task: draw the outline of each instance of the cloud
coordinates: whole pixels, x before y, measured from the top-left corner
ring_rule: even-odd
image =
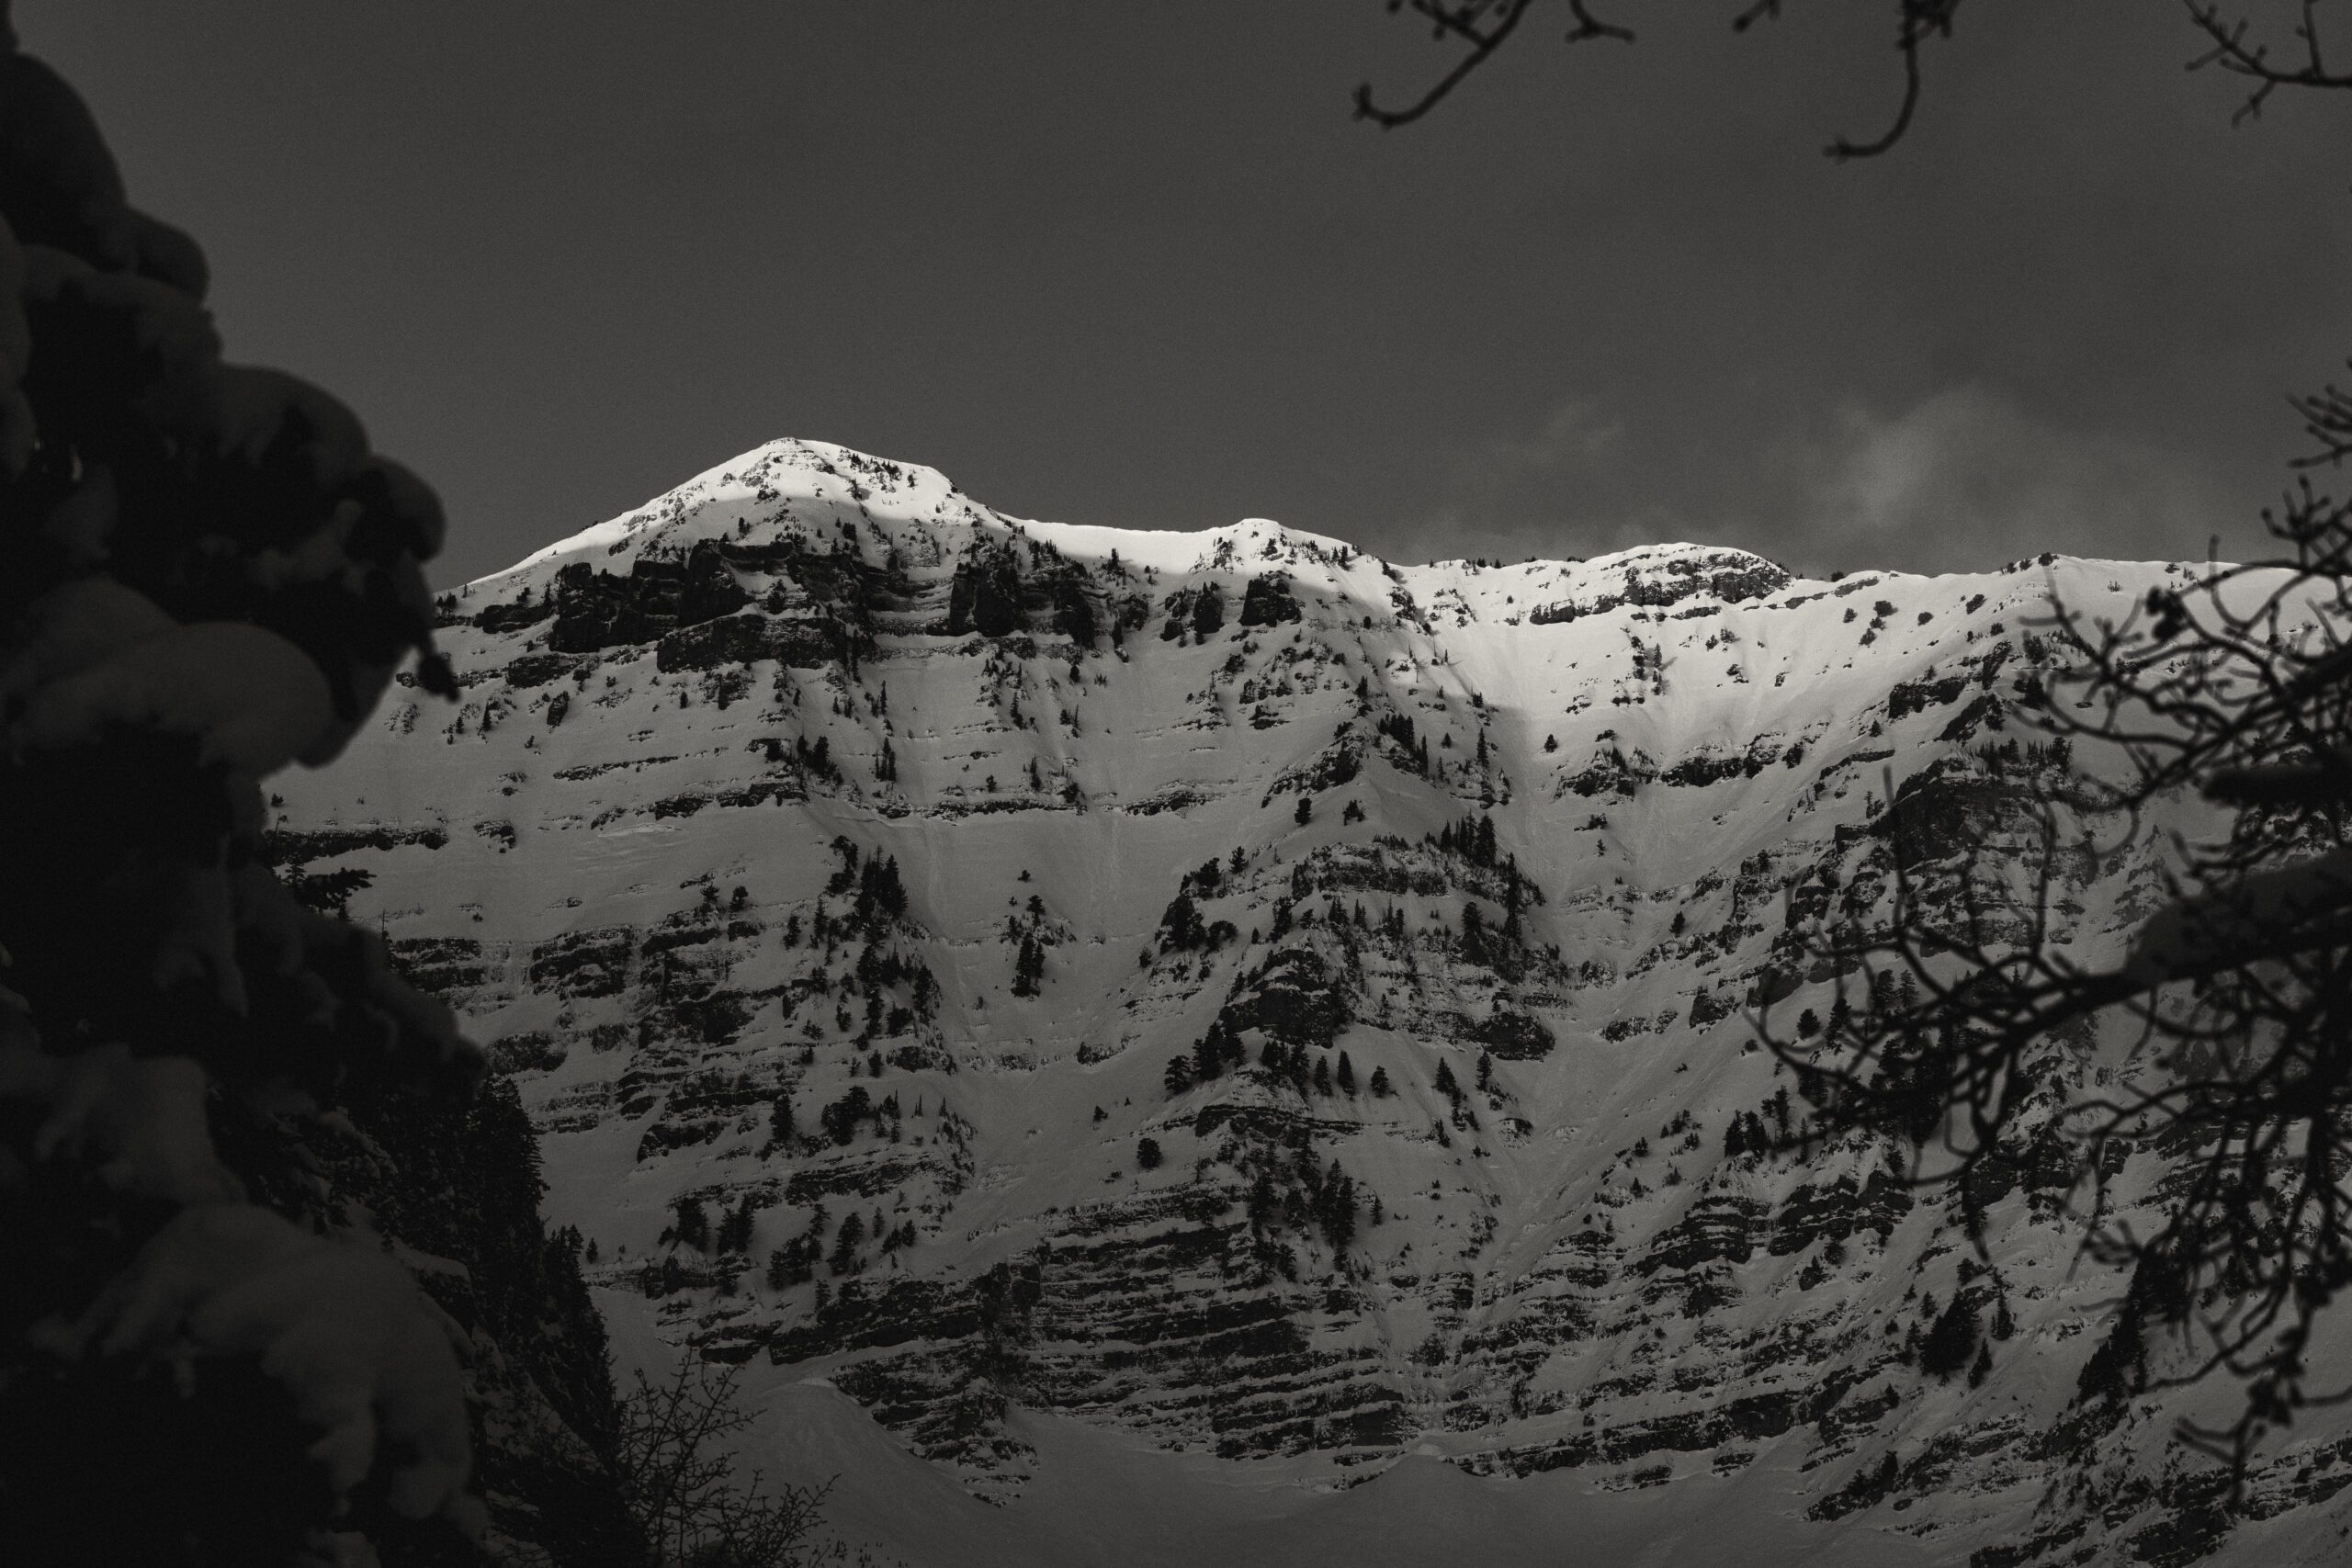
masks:
[[[2095,425],[2042,419],[1996,390],[1973,382],[1947,388],[1891,412],[1857,401],[1745,422],[1728,415],[1712,431],[1705,409],[1680,408],[1644,420],[1582,396],[1560,401],[1532,432],[1488,439],[1451,464],[1439,506],[1413,530],[1417,559],[1435,555],[1593,555],[1638,544],[1681,541],[1738,546],[1812,571],[1871,567],[1923,571],[1977,570],[2044,551],[2131,558],[2203,558],[2210,536],[2240,534],[2250,509],[2194,459]]]
[[[1590,555],[1671,536],[1679,525],[1677,510],[1659,497],[1643,500],[1638,476],[1643,465],[1629,422],[1612,415],[1595,399],[1578,397],[1559,402],[1531,434],[1493,437],[1453,461],[1439,510],[1416,529],[1419,557],[1547,554]]]
[[[2046,551],[2132,558],[2202,558],[2211,535],[2232,531],[2245,512],[2198,464],[2132,437],[2043,422],[1986,388],[1969,384],[1942,390],[1890,417],[1852,404],[1834,412],[1826,437],[1787,437],[1767,459],[1792,476],[1800,507],[1779,523],[1789,546],[1831,557],[1840,566],[1878,565],[1918,570],[1973,570]]]
[[[1531,439],[1492,441],[1480,462],[1471,468],[1472,473],[1546,475],[1568,473],[1585,466],[1606,462],[1623,446],[1625,430],[1623,421],[1610,418],[1592,399],[1573,399],[1560,404]]]

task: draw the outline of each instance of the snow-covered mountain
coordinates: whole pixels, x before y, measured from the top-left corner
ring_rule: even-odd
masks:
[[[812,442],[767,446],[445,599],[442,637],[465,690],[456,710],[408,690],[332,771],[284,781],[276,844],[315,897],[345,895],[515,1077],[542,1132],[548,1222],[580,1227],[618,1342],[744,1360],[770,1408],[768,1461],[842,1469],[844,1517],[911,1562],[1191,1562],[1279,1541],[1283,1562],[1425,1560],[1416,1529],[1503,1561],[1553,1561],[1565,1533],[1618,1561],[1755,1562],[2336,1561],[2352,1438],[2323,1418],[2264,1458],[2240,1517],[2220,1510],[2227,1477],[2168,1442],[2174,1417],[2234,1398],[2225,1387],[2138,1401],[2084,1383],[2120,1282],[2077,1255],[2071,1151],[2052,1129],[1971,1197],[1905,1183],[1902,1150],[1858,1140],[1803,1161],[1768,1147],[1803,1104],[1746,1014],[1828,1012],[1835,978],[1803,939],[1832,909],[1872,908],[1896,868],[2011,828],[2063,772],[2010,705],[2055,645],[2034,630],[2052,606],[2122,609],[2183,567],[2047,558],[1974,577],[1802,579],[1743,552],[1668,545],[1587,560],[1403,567],[1259,519],[1199,533],[1145,533],[1012,520],[962,495],[940,474]],[[2152,851],[2133,845],[2075,869],[2061,906],[2080,953],[2110,949],[2154,897]],[[2053,1046],[2052,1091],[2108,1068],[2088,1038]],[[1119,1486],[1135,1524],[1090,1517],[1088,1486]]]

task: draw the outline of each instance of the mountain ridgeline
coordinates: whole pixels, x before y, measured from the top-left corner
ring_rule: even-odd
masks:
[[[2138,1396],[2135,1375],[2166,1352],[2118,1309],[2125,1280],[2080,1256],[2079,1159],[2056,1111],[2127,1064],[2094,1030],[2048,1043],[2026,1136],[1962,1188],[1914,1184],[1907,1142],[1859,1136],[1792,1154],[1808,1107],[1754,1026],[1805,1036],[1858,998],[1819,951],[1824,929],[1882,908],[1898,872],[2027,839],[2069,759],[2020,713],[2064,649],[2051,610],[2118,614],[2188,567],[2046,558],[1977,576],[1804,579],[1738,551],[1666,545],[1580,562],[1396,564],[1261,520],[1186,535],[1018,522],[966,498],[934,471],[785,440],[441,599],[439,634],[462,690],[455,705],[402,690],[333,771],[283,781],[270,849],[304,897],[381,929],[402,964],[484,1041],[541,1134],[548,1220],[586,1238],[581,1266],[625,1344],[650,1340],[831,1384],[976,1497],[1008,1503],[1039,1473],[1026,1418],[1053,1416],[1329,1488],[1430,1456],[1467,1474],[1696,1497],[1737,1483],[1824,1541],[1875,1531],[1933,1562],[2188,1561],[2335,1541],[2352,1441],[2324,1417],[2262,1456],[2233,1516],[2226,1475],[2170,1440],[2189,1394]],[[2067,860],[2054,894],[2064,939],[2094,962],[2161,896],[2160,823]],[[2127,1212],[2161,1180],[2160,1150],[2115,1148],[2114,1193]]]

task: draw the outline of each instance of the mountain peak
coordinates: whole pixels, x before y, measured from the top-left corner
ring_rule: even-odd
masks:
[[[513,566],[477,581],[479,584],[508,584],[531,576],[548,564],[593,556],[616,558],[622,566],[646,553],[681,553],[699,539],[722,537],[758,518],[765,525],[799,525],[810,532],[852,516],[873,521],[974,521],[981,514],[944,475],[933,468],[876,457],[836,444],[796,438],[778,438],[719,464],[635,509],[548,545]]]

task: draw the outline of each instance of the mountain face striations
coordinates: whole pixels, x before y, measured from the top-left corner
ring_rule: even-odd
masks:
[[[1668,545],[1579,562],[1401,567],[1262,520],[1186,535],[1018,522],[966,498],[938,474],[812,442],[770,445],[441,601],[458,703],[401,692],[331,773],[286,782],[271,850],[313,897],[345,901],[488,1044],[541,1134],[548,1223],[578,1226],[601,1302],[629,1334],[830,1384],[974,1497],[1014,1506],[1040,1475],[1040,1418],[1328,1490],[1432,1461],[1490,1483],[1702,1500],[1745,1483],[1805,1540],[1885,1542],[1885,1562],[2329,1561],[2352,1441],[2326,1412],[2262,1456],[2233,1514],[2227,1473],[2171,1441],[2180,1414],[2227,1412],[2231,1389],[2137,1396],[2131,1373],[2168,1353],[2116,1327],[2123,1279],[2080,1255],[2078,1156],[2054,1111],[2130,1064],[2094,1031],[2046,1045],[2039,1127],[1963,1190],[1912,1183],[1908,1145],[1862,1138],[1788,1153],[1807,1106],[1753,1025],[1806,1033],[1843,1003],[1818,933],[1883,908],[1895,876],[1981,842],[2022,846],[2067,760],[2018,710],[2062,649],[2051,610],[2117,615],[2186,567],[2049,558],[1976,577],[1803,579],[1743,552]],[[2163,893],[2157,824],[2069,860],[2054,894],[2063,935],[2088,963],[2111,953]],[[2126,1211],[2160,1179],[2159,1150],[2110,1150]]]

